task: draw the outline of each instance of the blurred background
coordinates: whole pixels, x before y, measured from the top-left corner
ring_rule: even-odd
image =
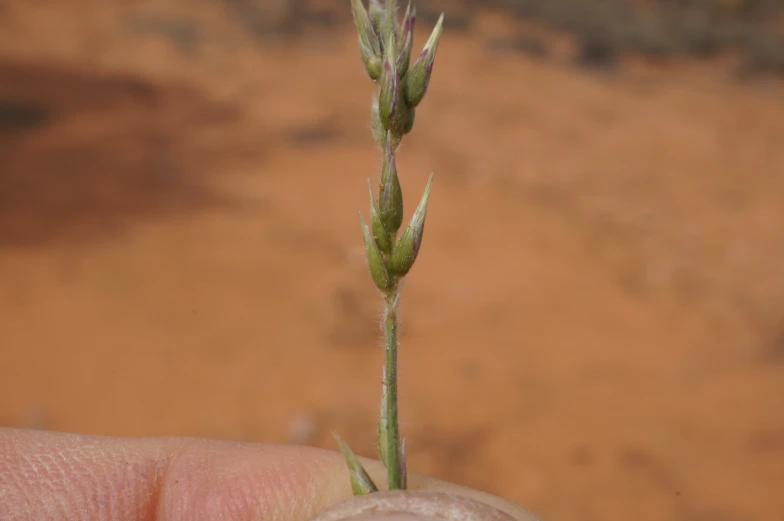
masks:
[[[403,291],[400,412],[413,470],[488,491],[525,504],[550,520],[779,521],[784,518],[784,58],[784,2],[776,0],[555,0],[457,1],[419,0],[415,48],[421,48],[442,9],[447,20],[430,89],[397,161],[409,216],[431,170],[435,177],[423,249]],[[375,456],[375,424],[381,385],[380,299],[366,269],[356,208],[367,214],[367,178],[378,178],[381,158],[370,132],[371,83],[362,67],[347,1],[149,0],[2,0],[0,4],[0,425],[114,435],[183,435],[335,447],[330,431],[338,431],[360,455]]]

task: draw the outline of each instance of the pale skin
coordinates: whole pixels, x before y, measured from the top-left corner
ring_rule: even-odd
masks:
[[[305,521],[352,496],[345,461],[339,453],[301,446],[245,443],[188,438],[139,438],[103,437],[20,429],[0,428],[0,519],[11,521],[42,521],[76,519],[83,521],[199,521],[232,520]],[[536,517],[518,505],[488,494],[411,473],[409,479],[409,489],[449,492],[480,501],[510,515],[518,521],[536,521]],[[379,487],[384,483],[385,470],[378,461],[362,460]],[[362,520],[390,518],[376,514]]]

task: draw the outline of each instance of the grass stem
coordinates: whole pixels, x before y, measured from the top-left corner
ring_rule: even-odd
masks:
[[[397,289],[385,297],[384,321],[385,325],[385,346],[386,356],[385,365],[384,394],[386,399],[383,405],[386,412],[386,447],[382,449],[386,452],[387,458],[388,486],[389,490],[403,489],[403,479],[401,470],[398,413],[397,386],[397,353],[398,349],[397,328]]]

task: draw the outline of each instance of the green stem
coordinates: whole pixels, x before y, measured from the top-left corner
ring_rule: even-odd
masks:
[[[397,392],[397,350],[398,346],[397,337],[396,295],[397,289],[386,296],[384,316],[385,322],[385,336],[386,352],[385,375],[384,385],[386,389],[385,395],[386,399],[384,405],[386,412],[386,452],[387,456],[388,486],[389,490],[403,489],[403,479],[401,471],[399,434]]]

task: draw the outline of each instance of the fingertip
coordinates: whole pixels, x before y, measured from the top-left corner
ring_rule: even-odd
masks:
[[[4,494],[0,506],[0,519],[27,520],[81,519],[85,521],[187,521],[223,519],[261,519],[279,521],[302,521],[351,495],[347,471],[340,466],[340,456],[335,452],[303,447],[183,438],[120,438],[0,428],[0,490]]]
[[[161,500],[156,521],[193,521],[221,519],[259,519],[279,521],[302,521],[333,504],[350,496],[348,475],[337,472],[339,457],[336,453],[307,447],[276,445],[189,440],[172,455],[160,491]]]

